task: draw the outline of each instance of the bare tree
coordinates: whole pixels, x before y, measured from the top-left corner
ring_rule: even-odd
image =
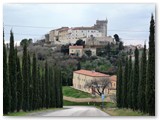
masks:
[[[91,81],[86,83],[85,86],[87,88],[91,88],[93,93],[92,94],[98,93],[97,94],[100,96],[105,93],[104,92],[105,88],[108,88],[108,90],[111,86],[111,82],[109,78],[108,76],[108,78],[104,78],[100,79],[96,80],[98,79],[91,80]]]

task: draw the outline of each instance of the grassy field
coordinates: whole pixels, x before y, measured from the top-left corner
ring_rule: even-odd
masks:
[[[75,105],[82,106],[94,106],[99,107],[103,104],[100,102],[85,102],[77,103],[79,102],[74,102],[63,100],[63,105],[66,106],[75,106],[73,105],[77,106]],[[104,105],[109,108],[114,107],[115,107],[115,104],[110,102],[105,102]]]
[[[92,97],[91,94],[78,90],[68,86],[63,86],[63,95],[65,96],[77,98],[88,98]]]
[[[24,112],[25,111],[17,112],[10,113],[6,115],[3,116],[26,116],[31,113],[36,113],[46,111],[55,110],[64,109],[62,108],[48,108],[50,109],[43,108],[45,109],[41,109],[32,111]]]
[[[125,109],[111,108],[107,108],[109,109],[104,109],[103,111],[111,115],[112,116],[147,116],[147,114],[141,113],[143,112],[135,111],[134,111],[130,109]]]

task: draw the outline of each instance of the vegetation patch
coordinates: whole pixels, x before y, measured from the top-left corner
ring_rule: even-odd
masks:
[[[104,109],[103,111],[111,115],[112,116],[148,116],[148,114],[145,114],[139,111],[134,111],[130,109],[127,109],[123,108],[125,109],[111,108],[107,108],[109,109]]]
[[[76,102],[73,102],[65,100],[63,100],[63,105],[66,106],[75,106],[73,105],[77,106],[75,105],[82,106],[94,106],[100,108],[102,106],[102,102],[78,102],[80,103]],[[109,108],[114,107],[115,107],[115,104],[110,102],[104,102],[105,107]]]
[[[9,113],[3,116],[26,116],[33,113],[45,112],[53,110],[54,111],[55,110],[64,109],[62,108],[47,108],[49,109],[44,108],[44,109],[35,110],[26,112],[22,111],[18,112]]]
[[[78,90],[68,86],[63,86],[63,95],[65,96],[77,98],[88,98],[92,97],[91,94]]]

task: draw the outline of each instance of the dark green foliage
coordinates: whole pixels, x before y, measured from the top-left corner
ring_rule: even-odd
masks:
[[[54,72],[55,76],[55,79],[54,77],[55,81],[55,85],[56,84],[55,88],[56,98],[56,107],[59,108],[63,107],[63,99],[62,86],[61,76],[61,72],[59,68],[55,68],[55,74]]]
[[[44,108],[46,105],[46,86],[45,77],[45,73],[43,69],[42,71],[42,107]]]
[[[46,108],[49,108],[50,102],[50,96],[49,83],[49,74],[48,70],[49,72],[48,65],[47,61],[46,60],[45,67],[45,81],[46,85],[45,83],[46,87],[45,85],[46,89]]]
[[[10,110],[11,105],[10,101],[11,95],[10,86],[10,82],[8,78],[8,69],[7,58],[7,54],[6,47],[4,41],[4,32],[3,34],[3,114],[7,114]]]
[[[21,68],[20,60],[18,56],[17,57],[17,104],[18,102],[17,107],[17,111],[20,111],[22,109],[23,101],[23,82]]]
[[[41,102],[40,91],[40,81],[41,81],[40,68],[38,64],[37,71],[37,85],[36,83],[37,87],[36,86],[37,90],[36,88],[37,98],[37,108],[38,110],[41,106]],[[49,89],[49,88],[48,87],[48,89]]]
[[[123,50],[124,49],[123,42],[121,40],[119,43],[119,50]]]
[[[84,46],[85,45],[85,41],[84,41],[80,39],[79,40],[78,39],[74,45],[80,46]]]
[[[138,107],[140,111],[145,112],[146,101],[145,96],[146,82],[146,68],[147,64],[146,57],[146,45],[144,45],[144,47],[141,60],[141,63],[140,76],[141,74],[140,78],[138,90],[139,91],[138,94]]]
[[[128,76],[128,57],[126,57],[126,58],[125,64],[126,62],[125,66],[124,73],[123,77],[124,75],[122,85],[123,86],[122,89],[122,94],[123,98],[122,96],[123,100],[123,107],[126,108],[128,107],[127,94],[128,90],[127,92],[128,88],[127,90]]]
[[[56,107],[59,108],[63,107],[63,98],[62,89],[61,70],[59,69],[54,69],[53,67],[49,67],[46,61],[45,70],[41,68],[41,64],[39,64],[37,68],[37,61],[36,56],[37,55],[33,54],[32,65],[31,64],[30,55],[28,51],[27,50],[27,46],[25,42],[24,41],[23,47],[22,66],[21,68],[21,63],[20,59],[17,54],[17,50],[14,46],[14,39],[12,31],[11,30],[10,43],[10,47],[8,65],[7,62],[7,54],[6,47],[3,40],[3,86],[3,102],[4,100],[3,107],[3,112],[4,114],[8,114],[10,112],[21,111],[21,110],[25,111],[38,110],[36,109],[47,108],[52,108]]]
[[[111,46],[109,42],[106,47],[105,45],[105,50],[107,55],[110,56],[111,48]]]
[[[116,85],[117,83],[116,87],[117,85],[116,89],[116,93],[117,103],[117,107],[121,108],[122,106],[122,73],[123,73],[121,60],[120,58],[119,62],[118,71],[117,77],[117,81]]]
[[[20,43],[21,46],[24,46],[26,43],[27,46],[32,43],[32,39],[23,39]]]
[[[10,33],[10,44],[9,59],[9,79],[10,83],[11,87],[10,85],[11,95],[11,112],[12,112],[16,111],[17,107],[17,102],[16,87],[16,60],[15,56],[14,43],[14,38],[12,30]]]
[[[92,54],[91,50],[86,50],[85,52],[88,57],[90,57]]]
[[[39,108],[43,108],[42,100],[43,98],[42,93],[42,89],[43,83],[42,85],[43,76],[43,72],[40,66],[40,71],[39,72],[40,76],[39,83]]]
[[[70,44],[66,44],[68,45],[62,45],[61,48],[61,52],[65,54],[69,54],[69,48]]]
[[[79,61],[77,64],[77,70],[80,70],[81,69],[81,65]]]
[[[27,51],[27,45],[25,44],[23,48],[23,56],[22,60],[23,58],[22,65],[22,69],[23,83],[24,83],[23,88],[23,109],[24,111],[28,111],[29,109],[29,87],[28,72],[28,61],[27,54],[28,56]]]
[[[34,111],[37,107],[37,90],[36,92],[37,86],[37,65],[35,53],[33,54],[33,58],[32,62],[33,60],[32,65],[32,75],[33,89],[33,95],[32,108]]]
[[[130,55],[128,63],[128,77],[127,90],[127,95],[128,107],[131,108],[132,104],[132,82],[133,78],[132,80],[133,73],[132,66],[132,59],[131,55]]]
[[[133,97],[132,95],[133,102],[133,106],[134,104],[133,109],[136,110],[138,109],[138,91],[139,77],[139,52],[136,46],[135,53],[135,57],[134,68],[134,72],[133,87]]]
[[[27,66],[28,64],[28,70],[27,68],[28,72],[28,81],[29,87],[28,85],[29,93],[29,108],[27,109],[32,110],[32,106],[33,94],[33,86],[31,72],[31,62],[29,52],[28,54],[28,58],[27,56],[28,60],[27,62],[28,62]]]
[[[56,106],[55,99],[56,95],[55,97],[55,85],[56,87],[55,82],[54,75],[53,68],[50,68],[49,73],[49,79],[50,85],[49,83],[50,93],[50,107],[55,107]]]
[[[117,33],[116,35],[115,33],[114,38],[117,43],[118,41],[119,43],[120,39]]]
[[[147,111],[149,114],[150,115],[155,115],[155,24],[154,20],[153,15],[152,15],[150,23],[150,30],[149,43],[149,47],[148,62],[147,75],[146,90],[146,105]]]

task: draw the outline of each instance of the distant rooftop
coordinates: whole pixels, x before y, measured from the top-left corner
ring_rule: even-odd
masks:
[[[73,30],[97,30],[93,27],[75,27],[73,28],[71,29]]]
[[[112,75],[111,77],[110,75],[110,80],[113,81],[117,81],[117,76],[116,75]]]
[[[108,77],[110,76],[99,72],[98,72],[86,70],[80,70],[76,71],[73,71],[76,73],[85,75],[95,77]]]

